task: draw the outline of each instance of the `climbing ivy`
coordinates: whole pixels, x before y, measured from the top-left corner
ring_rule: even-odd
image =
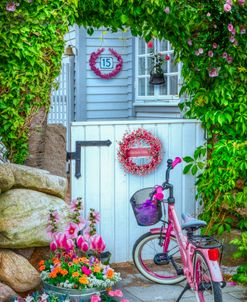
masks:
[[[0,47],[0,134],[9,151],[9,157],[16,162],[23,162],[27,154],[28,133],[32,117],[42,106],[49,107],[49,95],[54,79],[58,74],[64,45],[63,36],[68,29],[68,25],[75,23],[85,26],[91,35],[94,29],[103,26],[113,31],[130,29],[133,36],[143,36],[148,43],[153,37],[170,40],[175,50],[175,60],[183,62],[182,73],[184,82],[180,92],[183,101],[181,108],[187,117],[200,119],[207,134],[207,144],[195,151],[194,157],[185,157],[188,165],[184,170],[198,175],[197,188],[198,196],[204,207],[202,217],[209,222],[209,231],[221,233],[233,226],[246,230],[246,222],[243,213],[246,208],[247,193],[246,188],[247,154],[246,138],[247,120],[247,102],[246,85],[247,79],[246,56],[247,51],[246,36],[246,18],[247,14],[245,0],[121,0],[80,0],[77,4],[77,0],[20,0],[16,2],[5,0],[0,5],[1,42]]]

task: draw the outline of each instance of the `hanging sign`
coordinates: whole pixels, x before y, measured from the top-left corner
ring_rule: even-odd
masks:
[[[89,62],[91,70],[98,76],[104,79],[110,79],[114,77],[122,70],[123,60],[120,54],[117,53],[114,49],[110,48],[108,49],[111,54],[113,57],[106,56],[108,57],[100,57],[100,55],[104,52],[105,48],[101,48],[91,54]],[[118,62],[114,69],[113,56],[114,57],[116,57]],[[110,70],[108,69],[113,69],[111,72],[107,73],[102,73],[101,70]],[[100,69],[96,67],[96,65],[99,58],[99,61]]]

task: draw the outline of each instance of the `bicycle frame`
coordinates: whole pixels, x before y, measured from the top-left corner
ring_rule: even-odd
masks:
[[[169,245],[171,236],[175,236],[177,240],[182,260],[184,266],[183,270],[190,288],[197,291],[196,285],[193,274],[194,270],[193,263],[193,258],[195,251],[200,251],[204,255],[208,265],[210,272],[213,281],[218,282],[222,282],[223,280],[218,261],[213,261],[208,258],[208,249],[200,248],[196,247],[191,243],[189,242],[187,236],[183,235],[182,229],[176,214],[174,203],[168,203],[168,225],[164,228],[163,232],[166,234],[165,239],[163,243],[163,252],[166,253]],[[153,234],[161,233],[161,228],[154,228],[149,231]]]

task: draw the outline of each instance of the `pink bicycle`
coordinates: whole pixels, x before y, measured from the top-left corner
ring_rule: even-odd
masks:
[[[193,290],[197,301],[202,302],[211,301],[222,302],[222,289],[226,284],[223,280],[219,264],[222,253],[222,244],[212,237],[204,235],[198,235],[194,232],[205,226],[207,222],[190,217],[189,215],[181,214],[184,222],[181,226],[175,212],[175,199],[173,193],[173,186],[169,181],[170,172],[181,160],[178,156],[173,162],[170,158],[167,162],[166,181],[160,186],[155,186],[155,188],[147,188],[137,191],[130,199],[138,225],[147,226],[153,225],[161,220],[163,225],[159,228],[154,228],[139,238],[136,242],[133,248],[133,259],[136,267],[143,276],[150,280],[161,284],[170,285],[178,283],[186,279],[187,283],[184,289],[176,301],[179,301],[187,289]],[[162,220],[162,215],[166,213],[166,203],[168,208],[168,220]],[[169,190],[168,199],[164,200],[163,190]]]

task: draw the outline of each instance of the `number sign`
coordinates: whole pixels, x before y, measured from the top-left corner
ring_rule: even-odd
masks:
[[[111,57],[100,57],[100,69],[104,70],[105,69],[113,69],[113,58]]]

